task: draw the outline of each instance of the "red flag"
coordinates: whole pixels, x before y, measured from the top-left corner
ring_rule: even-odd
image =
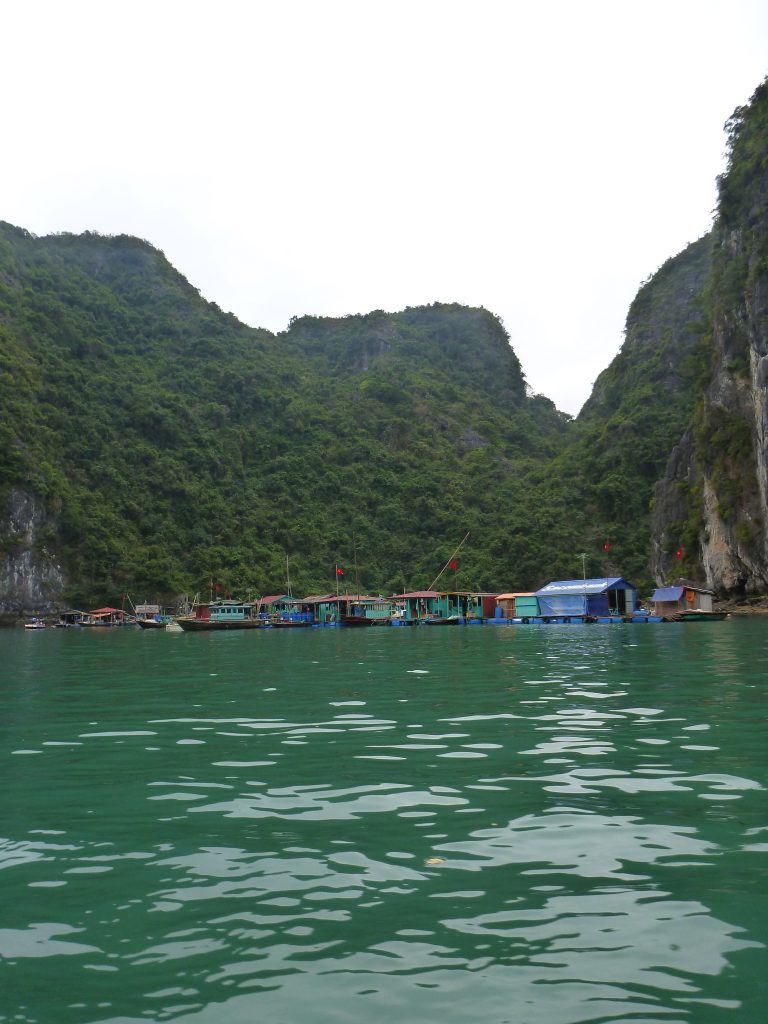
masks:
[[[611,546],[609,541],[607,538],[604,542],[603,547],[604,552],[609,552]]]
[[[215,582],[215,590],[217,594],[221,592],[221,586],[219,582]]]
[[[341,568],[337,565],[335,569],[336,576],[342,577],[344,576],[344,572],[342,568]]]
[[[683,549],[682,547],[678,547],[677,551],[675,556],[678,561],[682,560],[684,553]]]
[[[456,559],[452,559],[450,562],[450,568],[455,571],[457,568],[457,563]]]

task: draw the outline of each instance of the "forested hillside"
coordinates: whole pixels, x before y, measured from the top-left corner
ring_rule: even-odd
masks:
[[[562,446],[569,422],[546,398],[527,396],[525,382],[502,325],[487,310],[437,306],[334,320],[297,319],[282,336],[247,328],[202,298],[150,245],[132,238],[64,235],[39,238],[5,224],[0,244],[0,398],[4,410],[0,473],[5,514],[3,591],[19,589],[18,557],[33,548],[37,574],[47,562],[58,569],[49,579],[50,597],[81,602],[197,591],[212,577],[233,593],[276,591],[285,586],[285,554],[289,556],[296,590],[328,590],[334,563],[359,566],[361,587],[381,591],[427,585],[468,530],[457,584],[467,587],[525,586],[574,569],[574,552],[582,550],[578,518],[548,492],[540,469]]]
[[[664,264],[641,288],[628,313],[624,343],[575,422],[529,390],[502,323],[487,310],[442,304],[335,319],[302,316],[279,335],[247,327],[207,301],[150,244],[130,237],[56,235],[40,238],[5,223],[0,229],[0,613],[120,600],[121,595],[171,602],[178,593],[206,592],[211,578],[234,595],[282,592],[288,556],[294,593],[324,592],[335,587],[334,566],[340,563],[364,591],[386,593],[429,585],[465,534],[455,584],[462,589],[529,589],[557,577],[624,574],[646,592],[657,581],[682,570],[726,594],[768,588],[765,438],[768,434],[766,312],[767,284],[766,85],[729,124],[731,161],[720,183],[720,209],[713,231]]]

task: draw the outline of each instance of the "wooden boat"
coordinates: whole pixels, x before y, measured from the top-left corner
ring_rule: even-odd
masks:
[[[45,621],[37,617],[33,617],[30,621],[24,624],[24,629],[34,630],[45,629],[46,625]]]
[[[727,617],[727,613],[721,612],[708,611],[700,609],[693,609],[691,610],[685,610],[668,617],[668,621],[679,622],[721,621]]]
[[[249,629],[260,629],[269,628],[269,623],[256,618],[246,618],[238,620],[228,621],[198,619],[189,615],[189,617],[181,617],[175,620],[184,632],[203,631],[221,631]]]
[[[420,625],[444,626],[449,625],[458,625],[461,621],[460,617],[456,615],[443,617],[441,616],[427,617],[419,620]]]

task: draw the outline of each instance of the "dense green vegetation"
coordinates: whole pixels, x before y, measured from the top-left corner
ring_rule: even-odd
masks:
[[[569,422],[543,397],[531,397],[499,320],[486,311],[440,306],[332,320],[297,319],[281,337],[245,327],[203,299],[151,246],[134,238],[63,235],[40,239],[5,224],[0,235],[0,401],[4,410],[0,473],[1,499],[19,486],[44,497],[50,518],[45,539],[73,580],[67,599],[78,602],[200,591],[212,577],[233,593],[277,591],[285,585],[285,554],[290,555],[293,588],[305,592],[331,589],[334,563],[346,564],[350,579],[356,557],[362,588],[385,591],[429,584],[465,532],[472,536],[462,553],[458,584],[467,587],[528,586],[555,574],[573,574],[573,552],[581,549],[578,521],[560,496],[548,497],[541,467],[562,445]],[[4,538],[9,551],[19,538]]]
[[[576,423],[529,390],[502,324],[486,310],[440,305],[337,319],[302,317],[279,336],[246,327],[202,298],[151,245],[133,238],[61,235],[39,238],[4,224],[0,228],[0,511],[13,487],[44,497],[49,521],[38,543],[55,552],[72,581],[64,599],[77,604],[116,599],[126,592],[138,599],[204,591],[211,577],[233,594],[278,592],[285,587],[285,554],[289,555],[294,593],[324,592],[334,587],[333,566],[341,562],[351,583],[358,565],[361,589],[383,593],[430,585],[464,534],[472,534],[459,558],[458,587],[477,589],[524,589],[565,577],[616,573],[648,588],[649,501],[668,454],[691,415],[697,378],[707,364],[708,334],[700,298],[709,263],[710,240],[703,239],[664,266],[641,290],[628,316],[626,342]],[[21,539],[7,535],[2,550],[12,552]]]

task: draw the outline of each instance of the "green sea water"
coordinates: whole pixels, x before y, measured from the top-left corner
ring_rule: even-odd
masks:
[[[269,631],[195,635],[127,630],[0,631],[0,1021],[28,1024],[118,1024],[169,1020],[191,1024],[390,1024],[577,1024],[594,1022],[758,1024],[768,1018],[768,620],[731,619],[720,623]]]

